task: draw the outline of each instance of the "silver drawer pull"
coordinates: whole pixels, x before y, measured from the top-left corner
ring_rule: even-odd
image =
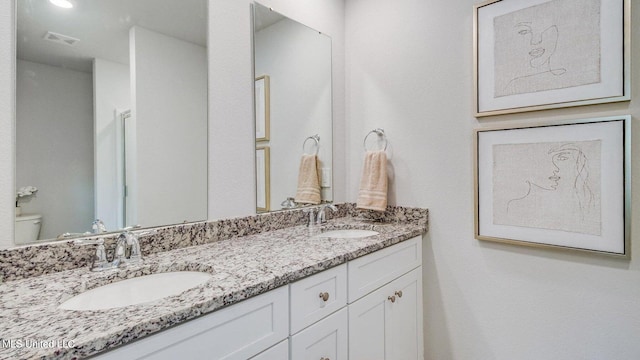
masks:
[[[396,297],[394,296],[389,296],[388,299],[389,300],[393,303],[396,301]]]
[[[402,297],[403,293],[401,290],[400,291],[396,291],[395,294],[396,295],[400,298]]]
[[[320,298],[325,302],[327,302],[330,296],[328,292],[321,292],[319,295]]]

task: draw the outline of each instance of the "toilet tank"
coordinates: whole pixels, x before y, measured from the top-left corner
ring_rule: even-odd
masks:
[[[25,214],[16,217],[15,222],[15,244],[17,245],[30,243],[34,242],[38,240],[39,234],[41,228],[42,220],[42,215],[36,214]]]

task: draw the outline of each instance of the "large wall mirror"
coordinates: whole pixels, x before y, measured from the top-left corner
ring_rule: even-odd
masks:
[[[146,227],[204,220],[207,216],[207,0],[17,0],[16,147],[16,191],[24,196],[16,196],[16,244],[75,236],[91,230],[93,221],[100,218],[109,232],[135,225]]]
[[[333,200],[332,157],[332,113],[331,40],[329,36],[254,2],[254,30],[253,34],[254,50],[256,145],[256,174],[257,194],[256,207],[258,212],[278,210]],[[309,179],[308,166],[309,155],[314,156],[316,179]],[[318,192],[319,196],[301,195],[301,190],[313,193]],[[304,167],[304,174],[299,182],[299,170]]]

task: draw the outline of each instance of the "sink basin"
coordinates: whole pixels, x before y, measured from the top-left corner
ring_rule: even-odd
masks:
[[[120,281],[89,290],[71,298],[61,304],[58,308],[69,310],[100,310],[116,308],[148,302],[175,295],[204,283],[213,276],[209,274],[201,272],[178,271],[153,274]]]
[[[361,238],[380,234],[379,232],[370,230],[352,229],[343,229],[341,230],[335,230],[324,232],[320,234],[316,235],[316,237],[323,238]]]

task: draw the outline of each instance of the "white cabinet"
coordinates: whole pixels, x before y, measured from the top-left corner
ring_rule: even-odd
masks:
[[[97,356],[100,360],[141,359],[167,360],[182,359],[206,359],[245,360],[287,338],[289,325],[288,315],[289,311],[288,286],[284,286],[215,312],[176,326]]]
[[[318,360],[322,359],[329,360],[347,360],[348,356],[348,320],[346,306],[337,312],[323,319],[291,337],[291,360],[304,360],[309,359]]]
[[[423,359],[422,298],[421,247],[420,236],[410,240],[355,260],[349,263],[349,307],[349,360],[385,359],[390,360],[400,359],[407,360]],[[389,274],[394,274],[393,278],[389,279]]]
[[[244,301],[99,355],[96,359],[205,359],[300,360],[312,359],[323,360],[410,360],[423,358],[421,240],[419,236],[397,244]]]

